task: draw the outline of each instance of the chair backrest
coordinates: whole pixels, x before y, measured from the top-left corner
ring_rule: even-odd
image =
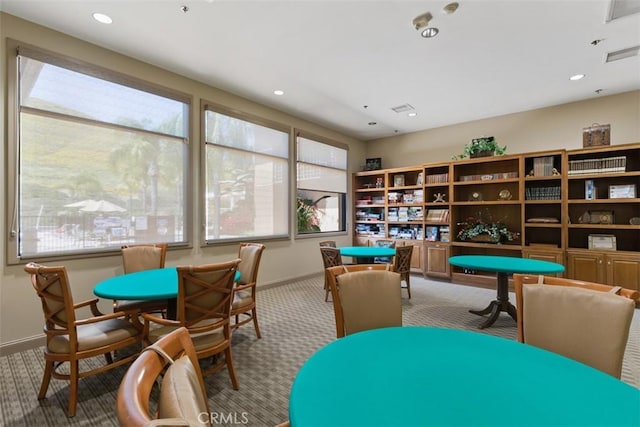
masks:
[[[336,324],[336,334],[338,338],[360,331],[391,326],[402,326],[402,317],[400,275],[392,271],[392,266],[385,264],[359,264],[347,266],[339,266],[328,268],[327,273],[332,294]]]
[[[30,276],[31,282],[33,287],[41,301],[45,322],[46,331],[51,331],[55,329],[68,331],[66,333],[70,335],[70,342],[72,346],[77,342],[74,324],[76,320],[73,300],[69,284],[67,272],[65,266],[53,266],[49,267],[34,263],[29,263],[23,268]]]
[[[554,277],[514,274],[514,281],[518,314],[518,340],[568,357],[596,368],[618,378],[621,374],[623,358],[635,305],[633,297],[637,292],[601,284]]]
[[[320,251],[322,256],[323,264],[325,269],[330,267],[339,266],[343,264],[341,255],[339,249],[325,246],[321,246]]]
[[[337,246],[335,241],[321,241],[320,243],[319,241],[319,246],[322,247],[329,247],[336,248]]]
[[[396,248],[396,254],[394,258],[394,271],[403,275],[411,271],[411,261],[413,250],[413,245],[407,245]]]
[[[265,248],[264,244],[254,243],[240,243],[239,246],[238,258],[241,260],[238,266],[241,275],[238,282],[240,285],[252,283],[257,283],[257,277],[262,254]]]
[[[157,243],[155,244],[147,244],[123,245],[121,248],[123,259],[123,265],[125,274],[140,271],[161,268],[165,268],[165,261],[168,245],[165,243]]]
[[[183,326],[190,327],[201,321],[207,321],[212,328],[228,326],[233,294],[234,278],[240,259],[226,262],[194,266],[177,266],[178,282],[177,313],[177,320],[181,321]]]
[[[145,349],[131,365],[122,379],[117,396],[116,409],[120,425],[132,426],[165,425],[210,425],[208,401],[200,367],[192,340],[186,328],[179,328]],[[151,392],[154,384],[165,370],[161,383],[156,415],[150,412]],[[157,416],[159,423],[151,422]]]

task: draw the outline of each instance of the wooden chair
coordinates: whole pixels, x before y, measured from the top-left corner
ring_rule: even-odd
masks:
[[[359,331],[392,326],[402,326],[402,311],[400,274],[393,272],[391,264],[355,264],[357,265],[331,267],[326,270],[332,294],[336,326],[337,339]]]
[[[131,365],[123,377],[117,394],[116,411],[120,426],[139,427],[154,425],[171,426],[211,426],[206,390],[194,345],[186,328],[179,328],[160,339],[153,345],[145,348],[138,358]],[[159,400],[156,405],[151,404],[151,395],[155,382],[160,384]],[[151,406],[158,406],[152,414]]]
[[[623,358],[635,305],[634,301],[640,294],[636,291],[595,283],[549,276],[513,274],[516,293],[518,340],[568,357],[620,378]]]
[[[156,269],[165,267],[165,261],[168,245],[165,243],[158,243],[154,244],[123,245],[121,249],[123,261],[124,273],[127,274],[145,270]],[[113,311],[132,311],[136,310],[149,313],[152,312],[166,314],[167,306],[167,300],[113,300]]]
[[[411,261],[413,250],[413,245],[407,245],[396,248],[396,255],[394,258],[394,271],[400,274],[401,278],[401,281],[404,281],[406,286],[402,287],[407,289],[409,299],[411,298],[410,283]]]
[[[238,267],[241,274],[240,278],[234,288],[234,294],[231,312],[231,316],[234,321],[231,326],[234,330],[240,326],[252,321],[257,338],[261,338],[261,334],[258,322],[256,304],[257,282],[257,277],[262,254],[265,248],[264,245],[257,243],[240,243],[238,256],[241,261]],[[246,317],[241,321],[240,316]]]
[[[376,239],[374,246],[379,247],[391,248],[395,248],[396,246],[396,242],[395,240],[387,239],[378,239],[377,241]],[[374,259],[374,263],[384,263],[389,264],[393,262],[393,257],[375,257]]]
[[[219,371],[226,366],[234,389],[239,388],[232,361],[230,316],[233,294],[234,278],[240,259],[227,262],[195,266],[177,266],[178,282],[177,311],[176,320],[160,318],[148,313],[141,313],[144,320],[143,342],[147,345],[151,345],[168,334],[181,327],[186,327],[192,337],[198,359],[209,358],[224,353],[224,357],[204,371],[205,375]]]
[[[97,307],[98,298],[74,304],[68,278],[66,268],[62,266],[48,267],[29,262],[24,269],[30,276],[32,285],[41,301],[45,320],[44,332],[46,336],[46,343],[44,351],[45,368],[38,397],[39,401],[45,398],[51,378],[66,380],[70,382],[69,399],[67,412],[69,417],[75,416],[78,397],[78,379],[104,372],[130,362],[137,357],[137,351],[114,362],[110,353],[141,342],[141,328],[127,320],[129,313],[121,312],[102,314]],[[79,360],[102,355],[106,358],[107,365],[80,372]],[[93,316],[79,320],[76,316],[76,310],[84,307],[89,307]],[[60,373],[56,370],[67,361],[69,365],[69,373]]]
[[[329,293],[331,292],[329,284],[329,280],[327,274],[327,268],[337,266],[343,265],[342,258],[339,249],[327,246],[321,246],[320,250],[323,262],[325,273],[324,287],[325,293],[325,302],[327,302]]]
[[[335,248],[337,247],[335,241],[321,241],[320,243],[319,241],[319,246],[322,247],[330,247]]]

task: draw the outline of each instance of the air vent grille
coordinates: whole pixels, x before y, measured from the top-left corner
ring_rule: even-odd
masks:
[[[406,112],[409,111],[414,110],[414,107],[411,105],[407,103],[405,104],[390,108],[395,112],[398,113]]]
[[[608,53],[606,59],[606,63],[611,62],[623,59],[640,55],[640,46],[631,47]]]

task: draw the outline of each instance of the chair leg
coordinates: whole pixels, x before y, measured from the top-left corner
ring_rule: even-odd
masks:
[[[330,291],[330,287],[327,281],[326,275],[325,277],[325,282],[324,286],[325,294],[325,302],[328,302],[328,298]]]
[[[257,317],[257,311],[255,306],[252,310],[252,317],[255,330],[257,338],[260,339],[261,337],[261,335]]]
[[[408,294],[408,298],[411,299],[410,282],[410,276],[411,275],[407,274],[406,279],[407,290]]]
[[[70,388],[69,392],[68,415],[70,417],[74,417],[76,413],[77,400],[78,394],[79,368],[79,364],[77,360],[73,361],[70,361]]]
[[[225,362],[227,366],[232,384],[234,390],[238,390],[239,386],[235,371],[233,364],[232,358],[231,347],[229,346],[225,351]]]
[[[41,385],[38,396],[39,400],[45,399],[48,388],[54,369],[54,362],[49,360],[45,361],[45,371],[44,371]]]

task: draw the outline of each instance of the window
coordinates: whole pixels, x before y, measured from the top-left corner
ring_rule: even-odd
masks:
[[[298,135],[297,140],[297,197],[296,201],[297,229],[298,234],[306,234],[328,232],[338,232],[346,230],[346,211],[345,207],[347,187],[347,149]]]
[[[269,124],[258,119],[243,118],[221,112],[221,106],[214,111],[212,106],[204,105],[205,136],[205,219],[206,241],[210,243],[216,241],[268,237],[285,237],[289,235],[289,133],[287,129],[274,124]]]
[[[156,88],[151,89],[128,78],[126,85],[123,78],[117,74],[35,49],[20,47],[17,51],[17,67],[15,103],[17,107],[17,143],[11,168],[17,195],[9,202],[16,207],[12,229],[16,259],[30,258],[112,250],[125,243],[164,242],[185,242],[185,190],[188,153],[188,119],[190,106],[188,98]]]

